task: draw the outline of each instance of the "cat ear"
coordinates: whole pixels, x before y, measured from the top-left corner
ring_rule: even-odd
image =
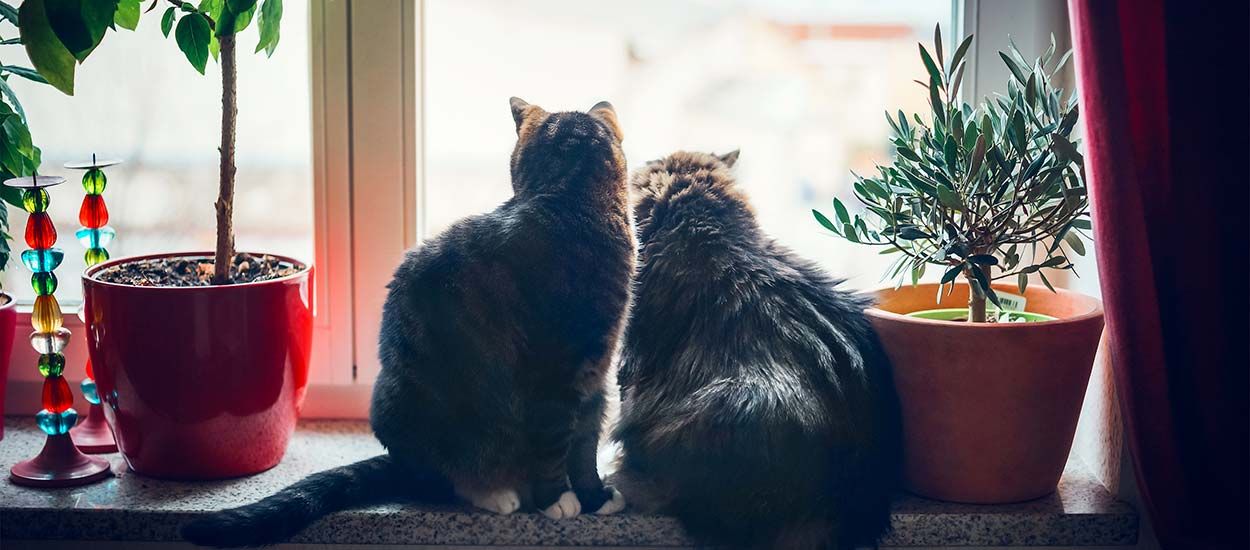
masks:
[[[618,141],[623,141],[623,133],[618,122],[614,108],[608,101],[601,101],[593,106],[588,113],[606,123],[609,128],[613,131]]]
[[[545,113],[544,110],[536,105],[532,105],[522,99],[515,97],[510,97],[510,103],[511,111],[515,122],[518,135],[520,135],[524,123],[528,119],[540,113]]]
[[[740,153],[740,149],[736,149],[730,152],[719,156],[718,158],[728,167],[732,168],[736,163],[739,157]]]

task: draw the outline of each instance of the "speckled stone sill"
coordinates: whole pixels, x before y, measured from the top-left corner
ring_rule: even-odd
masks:
[[[363,422],[347,421],[302,422],[283,462],[271,470],[248,478],[213,482],[182,483],[154,480],[129,472],[119,455],[112,455],[116,477],[92,486],[53,490],[35,490],[0,482],[0,539],[158,541],[178,540],[177,527],[197,514],[252,502],[310,473],[375,455],[382,451]],[[1033,502],[1001,506],[975,506],[935,502],[909,496],[900,499],[893,513],[894,532],[881,544],[888,546],[1110,546],[1136,544],[1139,519],[1130,506],[1114,498],[1077,462],[1070,463],[1056,494]],[[625,513],[613,516],[584,516],[556,523],[537,514],[489,515],[464,509],[390,505],[333,514],[299,535],[294,542],[337,544],[392,544],[590,547],[602,546],[687,547],[694,544],[672,518]],[[43,437],[29,419],[7,418],[5,439],[0,442],[0,463],[6,472],[15,462],[36,454]]]

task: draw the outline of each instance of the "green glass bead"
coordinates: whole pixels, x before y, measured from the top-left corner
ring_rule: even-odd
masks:
[[[49,353],[41,355],[38,361],[38,367],[40,374],[46,378],[54,376],[60,376],[63,372],[65,365],[65,357],[59,353]]]
[[[58,285],[58,281],[55,275],[50,272],[37,272],[32,274],[31,285],[38,296],[43,296],[52,295],[57,289]]]
[[[96,382],[90,378],[86,378],[81,382],[80,386],[85,399],[87,401],[92,404],[99,404],[100,400],[98,394]]]
[[[103,193],[107,184],[107,179],[103,171],[97,168],[94,168],[87,171],[84,175],[82,181],[83,187],[87,194],[92,195],[99,195]]]
[[[105,248],[90,248],[85,252],[84,259],[86,266],[92,266],[103,262],[109,260],[109,254]]]
[[[23,195],[23,207],[29,213],[35,213],[44,212],[47,210],[50,199],[49,195],[46,189],[40,188],[34,189],[24,189],[22,193]]]
[[[72,407],[60,413],[55,413],[45,409],[36,414],[37,425],[49,436],[62,435],[68,433],[76,424],[78,417],[77,413]]]

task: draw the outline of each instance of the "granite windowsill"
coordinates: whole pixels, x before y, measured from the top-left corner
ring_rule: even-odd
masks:
[[[382,451],[363,421],[310,421],[301,423],[283,462],[271,470],[248,478],[221,481],[186,483],[151,479],[129,472],[119,455],[111,455],[116,477],[87,487],[50,490],[28,489],[6,482],[0,485],[0,540],[70,540],[175,541],[179,524],[201,513],[252,502],[312,472],[362,459]],[[388,505],[330,515],[298,536],[294,542],[333,544],[389,544],[594,547],[607,546],[686,547],[694,545],[673,518],[625,513],[613,516],[585,516],[557,522],[535,514],[489,515],[462,508]],[[1139,518],[1130,506],[1116,499],[1092,477],[1078,461],[1071,462],[1055,494],[1033,502],[999,506],[981,506],[941,503],[909,496],[901,497],[893,512],[894,531],[882,546],[1111,546],[1136,544]],[[5,439],[0,442],[0,463],[6,471],[17,461],[36,454],[43,438],[30,419],[7,418]]]

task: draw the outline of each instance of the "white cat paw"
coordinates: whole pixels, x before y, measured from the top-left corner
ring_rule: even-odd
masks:
[[[611,499],[603,504],[594,514],[599,515],[610,515],[621,511],[625,508],[626,504],[624,497],[615,487],[606,487],[612,494]]]
[[[487,493],[475,498],[471,501],[473,505],[479,508],[503,515],[511,514],[517,510],[520,506],[520,499],[517,492],[512,489],[502,489]]]
[[[555,519],[567,519],[575,517],[580,514],[581,510],[580,502],[574,493],[570,491],[565,491],[556,502],[546,508],[543,512],[548,518]]]

